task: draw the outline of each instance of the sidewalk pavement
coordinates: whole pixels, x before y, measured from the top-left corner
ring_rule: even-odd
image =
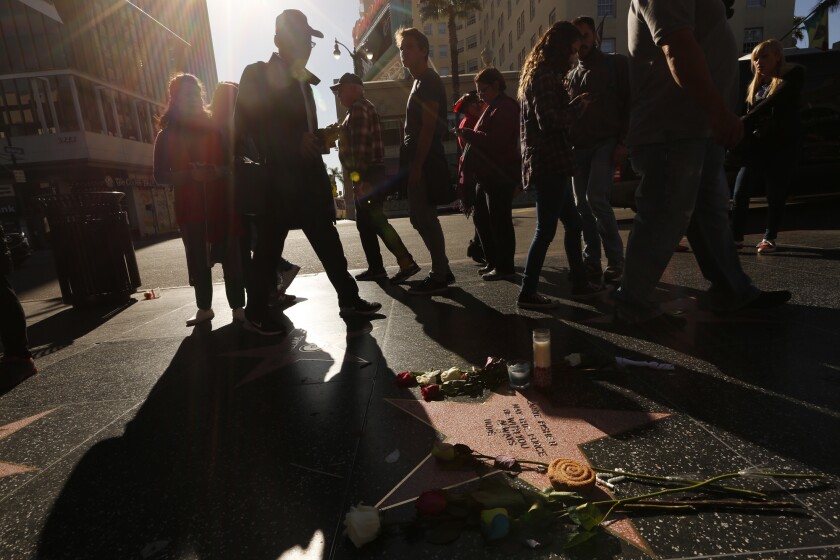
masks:
[[[140,295],[121,308],[73,310],[52,299],[25,304],[40,373],[0,397],[0,558],[82,559],[473,558],[836,558],[840,552],[838,344],[840,340],[840,261],[825,258],[840,247],[838,232],[785,235],[792,247],[770,259],[743,254],[744,266],[762,289],[792,287],[795,299],[781,310],[721,319],[697,307],[705,284],[690,253],[675,255],[663,280],[662,295],[690,318],[685,332],[653,339],[612,326],[610,297],[584,303],[571,301],[564,258],[550,256],[544,271],[543,292],[564,299],[562,308],[546,313],[517,310],[515,282],[483,282],[470,262],[455,263],[456,284],[446,296],[418,297],[384,283],[361,283],[362,297],[383,302],[382,314],[368,321],[340,320],[334,293],[324,274],[298,277],[292,287],[299,300],[285,311],[288,337],[259,337],[232,323],[222,285],[215,285],[213,325],[185,328],[195,304],[190,288],[163,289],[159,299],[145,300]],[[344,513],[359,502],[387,509],[388,516],[411,519],[417,494],[437,486],[475,487],[474,475],[444,471],[428,455],[434,441],[462,442],[488,453],[576,458],[600,466],[654,474],[703,477],[746,469],[826,474],[822,483],[759,481],[760,487],[801,506],[800,513],[763,514],[734,511],[642,515],[618,520],[575,554],[562,553],[560,537],[537,551],[484,542],[476,530],[445,546],[391,536],[357,550],[342,534]],[[514,392],[506,385],[480,396],[425,403],[418,389],[397,387],[396,372],[482,366],[488,356],[531,359],[531,329],[550,327],[554,364],[570,353],[583,353],[603,364],[617,356],[675,364],[673,371],[643,368],[588,370],[556,369],[552,393]],[[615,487],[614,496],[635,495],[649,487],[634,483]],[[538,489],[548,485],[544,476],[521,475]]]

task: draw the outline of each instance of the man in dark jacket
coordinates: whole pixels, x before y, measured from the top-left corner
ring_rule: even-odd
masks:
[[[571,137],[578,166],[573,182],[576,205],[581,217],[583,228],[584,248],[583,253],[589,280],[597,284],[602,282],[601,249],[602,241],[608,265],[603,274],[603,281],[617,281],[622,274],[624,263],[624,249],[616,218],[610,203],[610,194],[615,166],[623,163],[629,153],[624,144],[629,122],[630,90],[627,58],[623,55],[602,53],[599,47],[593,19],[583,15],[573,21],[582,35],[578,64],[569,74],[570,97],[574,98],[583,93],[588,93],[595,100],[573,127]]]
[[[235,113],[235,132],[240,144],[245,140],[253,141],[272,178],[264,203],[265,211],[257,216],[257,242],[254,253],[252,282],[249,287],[246,311],[246,327],[262,334],[280,334],[285,330],[269,315],[268,302],[279,255],[289,229],[302,229],[319,258],[329,279],[337,292],[341,316],[376,314],[382,304],[368,302],[359,298],[357,285],[347,270],[347,263],[335,225],[335,210],[330,183],[321,155],[327,149],[323,129],[319,130],[312,87],[321,81],[305,68],[314,45],[312,37],[323,38],[323,34],[309,26],[306,16],[298,10],[285,10],[276,19],[275,44],[278,50],[267,63],[259,62],[246,67],[241,78]]]
[[[0,339],[5,353],[0,361],[0,390],[8,389],[16,385],[26,378],[37,372],[32,356],[29,350],[26,329],[26,321],[23,309],[8,277],[12,269],[12,262],[11,253],[6,242],[4,228],[0,224]]]

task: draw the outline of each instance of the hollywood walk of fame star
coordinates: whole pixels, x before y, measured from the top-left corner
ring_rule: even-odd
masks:
[[[0,441],[7,438],[16,432],[35,422],[45,416],[53,412],[58,409],[52,409],[16,421],[2,426],[0,426]],[[35,470],[35,468],[27,466],[4,462],[0,461],[0,478],[28,472]]]
[[[537,394],[506,394],[494,393],[482,404],[447,402],[428,402],[413,400],[387,399],[391,404],[415,417],[445,436],[448,442],[465,444],[478,453],[490,456],[509,455],[517,459],[545,462],[560,458],[577,460],[589,464],[579,446],[602,437],[616,434],[645,425],[670,415],[637,411],[572,408],[554,408],[544,396]],[[393,507],[413,500],[423,491],[435,488],[449,488],[476,480],[475,472],[445,470],[437,466],[434,459],[429,455],[376,505],[381,508]],[[618,518],[608,525],[608,530],[647,553],[652,554],[649,546],[627,518]],[[541,489],[550,486],[547,476],[535,471],[524,471],[518,477]],[[599,488],[600,499],[612,499]]]
[[[340,372],[344,363],[354,363],[363,366],[371,363],[348,352],[345,347],[342,360],[337,360],[325,349],[333,346],[333,341],[319,345],[307,340],[307,331],[300,329],[293,329],[280,343],[263,347],[223,354],[223,356],[264,358],[242,381],[237,384],[237,388],[254,381],[268,374],[279,370],[290,364],[303,361],[322,362],[330,364],[323,381],[327,382]]]

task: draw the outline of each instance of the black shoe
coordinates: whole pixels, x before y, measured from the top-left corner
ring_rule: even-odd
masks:
[[[536,293],[532,294],[520,293],[517,302],[518,307],[525,309],[532,309],[537,310],[558,308],[561,304],[560,300],[549,298]]]
[[[449,290],[448,281],[440,281],[428,276],[424,280],[413,286],[407,291],[409,294],[416,295],[432,295],[445,293]],[[451,280],[454,281],[454,275]]]
[[[372,281],[386,278],[388,273],[383,269],[373,270],[375,269],[369,269],[357,275],[354,278],[358,281]]]
[[[592,284],[599,285],[602,283],[603,277],[603,272],[600,264],[595,264],[585,263],[586,274],[587,278]]]
[[[609,283],[620,283],[623,273],[623,268],[618,266],[606,266],[608,267],[604,270],[603,277],[604,282]]]
[[[377,302],[369,302],[360,298],[348,305],[340,305],[339,309],[341,317],[362,316],[368,316],[375,315],[383,306]]]
[[[401,269],[392,277],[390,279],[390,283],[395,284],[399,284],[403,282],[420,271],[421,267],[415,262],[412,262],[407,268]]]
[[[446,280],[446,284],[449,285],[455,283],[456,280],[454,275],[451,271],[447,273]]]
[[[494,267],[490,265],[485,266],[478,269],[478,273],[481,277],[482,276],[493,271]]]
[[[516,274],[513,272],[501,272],[495,269],[483,275],[482,274],[482,279],[486,281],[512,280],[516,278]]]
[[[738,311],[745,310],[759,310],[770,309],[787,303],[792,298],[792,292],[785,290],[778,291],[761,291],[757,297],[739,309]]]
[[[262,335],[269,336],[281,335],[286,334],[286,328],[281,324],[270,317],[260,320],[256,320],[249,317],[246,309],[244,325],[243,326],[245,329]]]
[[[571,293],[572,299],[583,300],[596,297],[608,291],[608,288],[602,284],[590,283],[580,287],[573,287]]]

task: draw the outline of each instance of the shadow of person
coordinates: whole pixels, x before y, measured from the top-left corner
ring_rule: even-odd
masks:
[[[365,371],[369,361],[346,359],[346,347],[319,347],[307,341],[307,332],[293,328],[287,337],[257,337],[232,324],[211,332],[197,330],[183,341],[151,391],[119,434],[120,425],[104,429],[105,438],[88,449],[75,465],[48,514],[37,548],[37,558],[110,558],[173,557],[275,559],[286,550],[311,546],[313,535],[334,533],[348,476],[358,437],[347,437],[361,429],[373,374]],[[323,383],[330,374],[334,383]]]

